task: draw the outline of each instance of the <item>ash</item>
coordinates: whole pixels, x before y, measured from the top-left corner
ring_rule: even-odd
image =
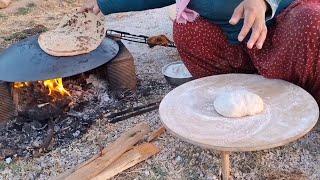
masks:
[[[143,100],[147,102],[149,98],[153,99],[158,97],[152,97],[153,94],[157,92],[156,88],[162,85],[155,82],[151,82],[147,86],[139,87],[138,91],[134,93],[129,90],[121,89],[115,91],[109,89],[108,84],[104,79],[100,79],[94,75],[90,75],[83,79],[83,77],[68,79],[64,82],[66,89],[70,92],[71,96],[64,96],[60,95],[49,96],[47,91],[42,89],[46,89],[37,82],[29,86],[21,89],[19,108],[24,107],[19,112],[17,117],[10,121],[4,126],[0,126],[0,159],[6,159],[15,157],[24,158],[38,157],[58,147],[70,144],[73,140],[81,138],[83,134],[87,133],[90,126],[98,121],[110,112],[116,112],[136,104],[138,99]]]
[[[192,76],[184,64],[174,64],[170,66],[165,70],[165,74],[170,77],[177,78],[181,78],[192,77]]]

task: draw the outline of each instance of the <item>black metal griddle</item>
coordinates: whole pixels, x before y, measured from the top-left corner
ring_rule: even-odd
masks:
[[[95,50],[87,54],[69,57],[57,57],[49,55],[43,51],[38,44],[38,35],[36,35],[23,40],[11,46],[0,54],[0,80],[8,82],[25,82],[67,77],[79,74],[96,68],[112,60],[116,56],[119,51],[119,47],[118,43],[111,39],[105,38],[99,47]]]
[[[114,30],[108,30],[106,37],[98,48],[90,53],[76,56],[64,57],[58,57],[49,55],[41,49],[38,43],[38,39],[39,35],[32,36],[12,45],[0,54],[0,81],[13,82],[26,82],[44,80],[68,77],[76,75],[96,68],[110,61],[115,58],[119,51],[119,46],[117,42],[113,40],[114,38],[139,43],[147,44],[151,47],[158,45],[161,46],[171,47],[176,48],[175,44],[171,41],[167,45],[159,44],[149,44],[148,40],[150,37],[142,35],[135,35],[125,32]]]

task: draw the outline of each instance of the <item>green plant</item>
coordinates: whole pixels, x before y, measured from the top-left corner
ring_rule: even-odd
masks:
[[[1,20],[6,19],[7,19],[7,16],[5,14],[1,13],[0,14],[0,18]]]
[[[25,6],[27,7],[22,7],[18,8],[16,13],[14,14],[19,15],[25,15],[31,12],[34,8],[35,6],[36,8],[36,4],[34,3],[29,3]]]
[[[5,41],[19,40],[23,39],[27,37],[27,34],[23,32],[15,32],[17,33],[13,33],[13,34],[9,36],[4,38]]]
[[[5,169],[6,165],[2,162],[0,162],[0,171],[3,171]]]

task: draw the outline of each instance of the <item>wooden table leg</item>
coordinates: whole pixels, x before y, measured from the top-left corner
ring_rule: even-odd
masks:
[[[229,180],[230,178],[229,179],[230,175],[230,152],[221,151],[223,152],[221,152],[222,166],[222,179],[225,180]]]

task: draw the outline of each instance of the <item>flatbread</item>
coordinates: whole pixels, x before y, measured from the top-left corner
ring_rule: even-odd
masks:
[[[106,29],[104,26],[104,21],[94,14],[90,12],[76,12],[71,14],[66,15],[56,29],[43,33],[39,36],[38,41],[41,49],[47,53],[53,56],[73,56],[88,53],[96,49],[101,43],[105,37]]]
[[[11,2],[11,0],[0,0],[0,9],[8,7]]]

